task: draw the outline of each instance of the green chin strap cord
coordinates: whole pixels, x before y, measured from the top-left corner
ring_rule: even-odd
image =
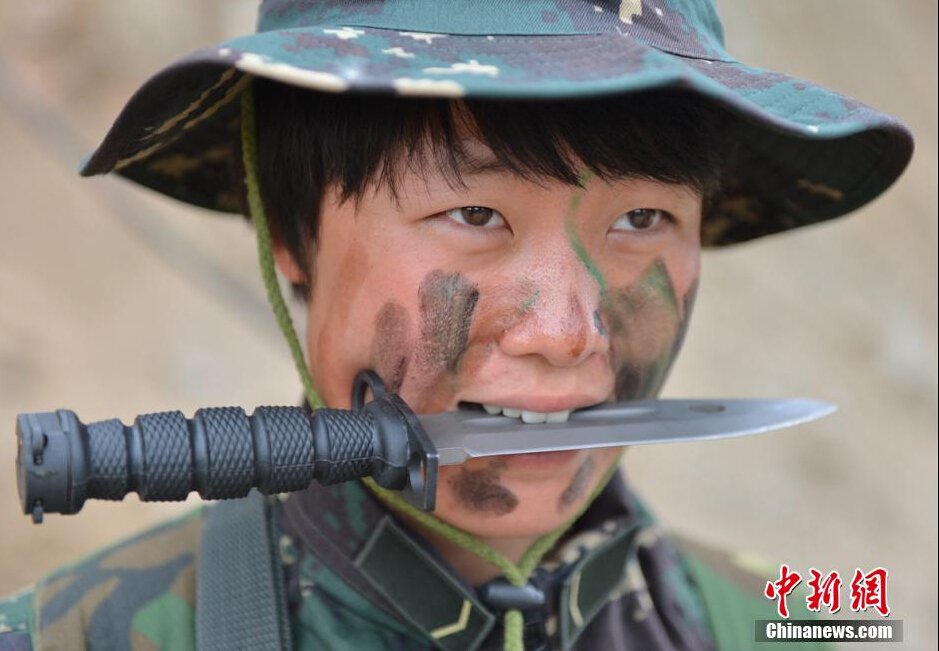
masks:
[[[248,85],[242,94],[241,137],[242,153],[249,211],[256,233],[260,269],[268,298],[279,327],[287,342],[311,408],[317,409],[325,406],[315,388],[296,333],[291,316],[285,302],[276,276],[270,232],[260,192],[257,170],[257,157],[256,124],[252,85]]]
[[[271,239],[258,181],[255,107],[252,87],[248,86],[242,94],[241,136],[248,204],[251,218],[256,229],[260,267],[268,297],[279,326],[287,342],[311,408],[316,409],[325,406],[316,391],[288,310],[278,283],[274,265]],[[382,488],[369,478],[362,480],[376,497],[390,508],[469,551],[500,570],[511,584],[518,587],[524,586],[541,559],[593,501],[612,476],[619,464],[622,454],[607,470],[584,505],[561,527],[537,539],[525,552],[517,565],[500,553],[492,549],[481,539],[441,520],[432,514],[417,509],[393,491]],[[514,609],[506,612],[504,620],[504,651],[524,651],[523,631],[524,621],[521,611]]]

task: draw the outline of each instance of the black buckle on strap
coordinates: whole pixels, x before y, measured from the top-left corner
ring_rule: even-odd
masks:
[[[537,610],[543,608],[546,602],[545,592],[530,583],[520,587],[514,586],[503,578],[488,582],[479,589],[479,597],[484,604],[494,611],[505,611],[513,609],[524,611]]]

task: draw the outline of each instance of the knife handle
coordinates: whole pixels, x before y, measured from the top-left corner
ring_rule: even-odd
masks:
[[[195,491],[207,500],[243,497],[254,487],[265,494],[304,490],[314,479],[324,485],[370,476],[385,488],[409,489],[433,509],[437,456],[414,414],[394,393],[380,396],[357,411],[322,409],[309,413],[298,407],[260,407],[250,416],[237,407],[199,409],[190,420],[178,411],[139,415],[129,427],[116,418],[84,425],[71,410],[18,415],[17,422],[17,481],[23,511],[41,522],[43,512],[78,513],[86,499],[119,500],[135,490],[143,501],[178,501]]]

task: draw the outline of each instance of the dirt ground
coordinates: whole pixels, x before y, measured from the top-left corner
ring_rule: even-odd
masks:
[[[667,525],[692,537],[802,569],[838,570],[849,577],[856,568],[887,567],[891,614],[905,624],[905,649],[935,648],[937,639],[937,300],[937,4],[918,2],[771,0],[720,0],[730,52],[741,60],[819,82],[901,117],[917,136],[917,151],[910,169],[889,193],[845,220],[706,255],[703,279],[688,340],[665,393],[670,396],[808,396],[839,403],[839,413],[815,424],[771,435],[721,442],[636,448],[627,455],[627,472]],[[225,405],[293,404],[301,394],[289,358],[266,308],[256,271],[251,231],[238,220],[208,215],[113,179],[80,180],[75,171],[137,85],[161,65],[196,48],[252,28],[254,2],[218,0],[203,3],[76,0],[23,3],[0,0],[0,224],[0,421],[10,428],[0,461],[0,594],[22,587],[46,572],[187,506],[140,503],[134,496],[119,504],[89,503],[78,517],[50,517],[38,527],[19,513],[15,487],[13,430],[16,413],[69,407],[87,422],[151,411]]]

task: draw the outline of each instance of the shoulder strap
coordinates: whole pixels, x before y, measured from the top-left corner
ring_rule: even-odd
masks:
[[[262,649],[274,651],[286,651],[291,649],[290,629],[286,608],[282,574],[279,561],[271,543],[270,523],[264,498],[253,490],[245,499],[221,501],[209,510],[201,544],[200,560],[197,572],[196,606],[196,647],[198,651],[233,651],[241,649]]]

